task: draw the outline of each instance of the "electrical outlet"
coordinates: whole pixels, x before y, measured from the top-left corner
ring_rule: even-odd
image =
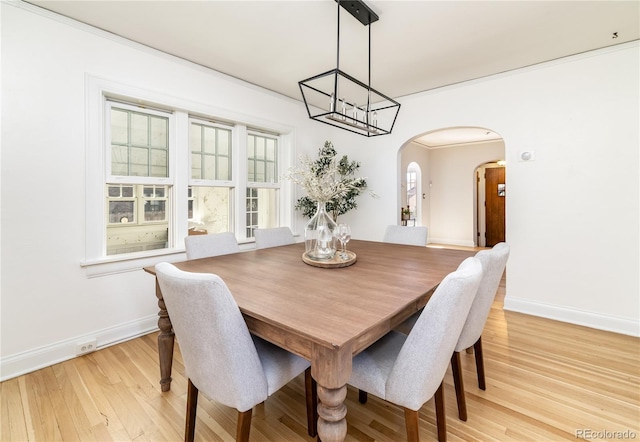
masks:
[[[97,341],[94,337],[94,339],[91,339],[79,342],[76,345],[76,355],[78,356],[90,353],[96,350]]]

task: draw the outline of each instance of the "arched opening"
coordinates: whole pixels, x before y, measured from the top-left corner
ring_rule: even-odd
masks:
[[[402,225],[421,225],[421,218],[422,201],[421,197],[422,193],[422,175],[420,167],[417,163],[412,161],[406,168],[405,192],[401,214]]]
[[[406,143],[399,152],[400,172],[408,171],[410,163],[415,163],[421,172],[419,182],[416,187],[421,188],[416,209],[416,224],[427,226],[430,233],[428,243],[474,247],[479,246],[479,206],[485,203],[478,201],[478,178],[477,171],[480,166],[489,163],[496,164],[498,160],[503,161],[505,156],[504,139],[496,132],[488,128],[464,126],[443,128],[419,134]],[[407,187],[399,189],[400,200],[406,206]],[[403,177],[402,181],[405,186],[407,177]],[[486,221],[482,227],[486,228]]]

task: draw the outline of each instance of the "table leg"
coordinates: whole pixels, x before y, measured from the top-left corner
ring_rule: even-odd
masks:
[[[351,345],[343,348],[329,348],[317,346],[312,350],[312,375],[318,384],[317,388],[319,401],[318,406],[318,438],[324,442],[341,442],[346,438],[347,430],[346,416],[347,412],[345,402],[347,391],[346,383],[350,379],[352,364],[352,354]]]
[[[172,378],[171,378],[174,343],[174,334],[171,323],[158,282],[156,281],[156,296],[158,299],[159,314],[158,325],[160,332],[158,339],[158,347],[160,370],[161,378],[160,382],[162,391],[165,392],[170,390]]]

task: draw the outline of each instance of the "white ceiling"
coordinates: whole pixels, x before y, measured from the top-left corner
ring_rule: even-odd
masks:
[[[372,0],[365,3],[381,17],[371,27],[372,40],[371,87],[394,98],[515,69],[591,50],[640,39],[640,1],[388,1]],[[297,82],[336,67],[337,3],[333,0],[263,1],[106,1],[96,0],[52,1],[31,0],[33,4],[176,56],[296,99],[301,100]],[[368,29],[342,9],[341,22],[340,69],[367,83]]]

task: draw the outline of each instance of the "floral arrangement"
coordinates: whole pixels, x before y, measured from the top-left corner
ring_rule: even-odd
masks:
[[[286,178],[299,185],[306,191],[307,195],[297,200],[295,208],[302,211],[304,216],[310,218],[316,211],[317,203],[326,203],[326,208],[335,221],[338,216],[351,210],[357,208],[356,197],[367,188],[366,178],[353,176],[361,165],[357,162],[348,160],[346,154],[339,159],[335,149],[330,141],[326,141],[323,147],[319,151],[317,160],[313,160],[307,156],[301,156],[301,168],[292,168]]]

